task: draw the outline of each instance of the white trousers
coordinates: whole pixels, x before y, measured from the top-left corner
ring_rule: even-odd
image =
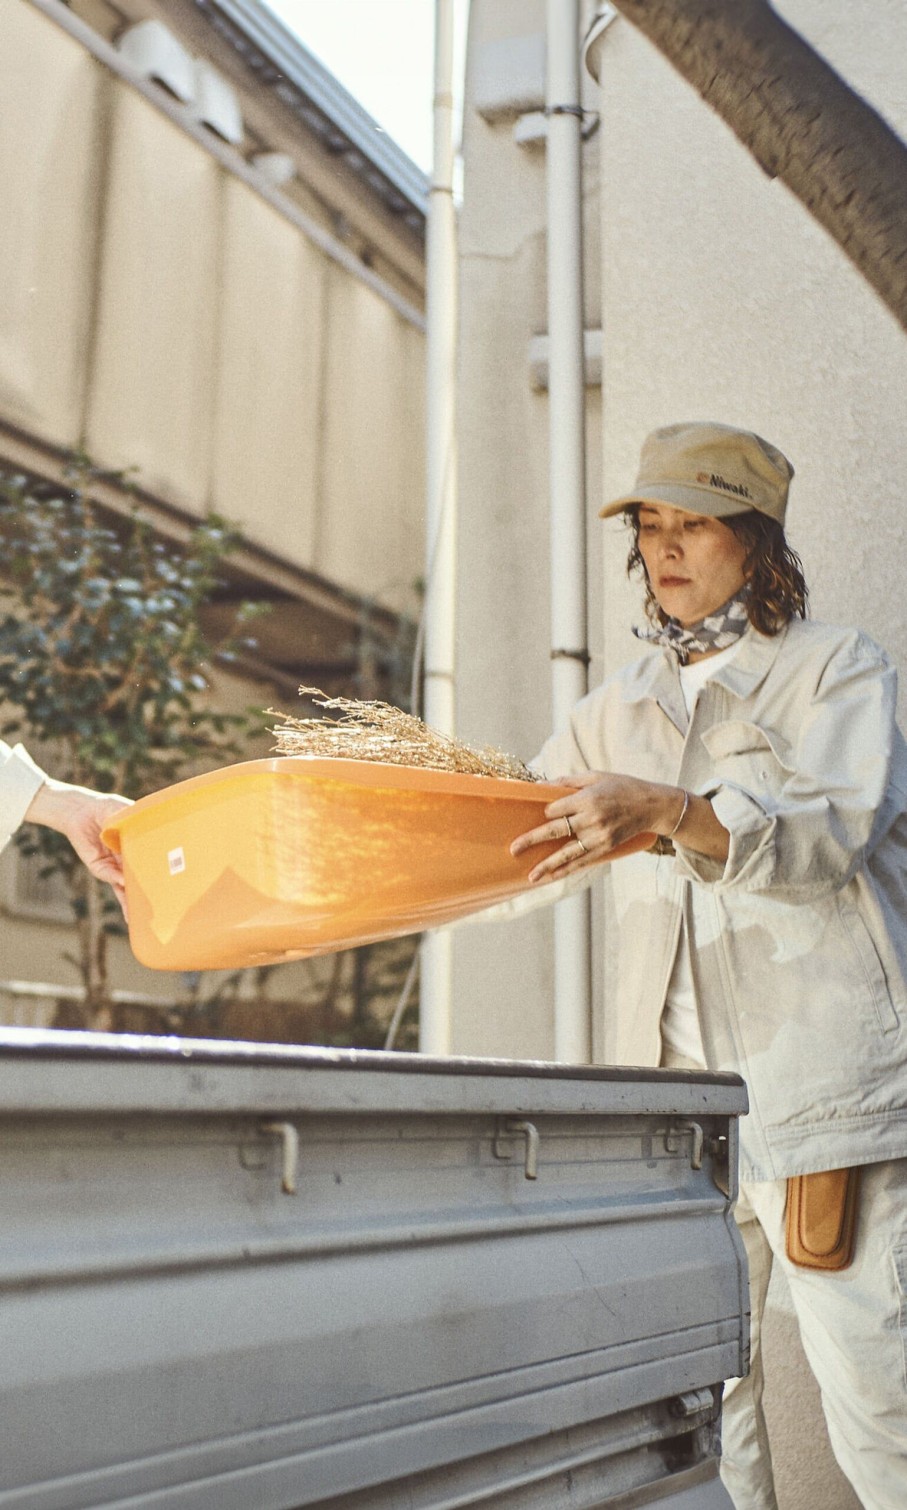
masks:
[[[866,1166],[861,1175],[854,1261],[838,1273],[807,1270],[788,1261],[785,1249],[786,1181],[742,1183],[735,1213],[748,1258],[751,1312],[751,1364],[748,1376],[725,1384],[722,1435],[722,1478],[738,1510],[778,1510],[763,1404],[762,1318],[773,1264],[778,1262],[787,1277],[804,1351],[818,1384],[832,1450],[865,1510],[907,1510],[907,1163],[907,1159]],[[684,1068],[702,1067],[668,1051],[661,1062]],[[803,1443],[804,1455],[809,1456],[809,1441]]]
[[[772,1264],[779,1263],[786,1274],[806,1356],[818,1383],[832,1450],[866,1510],[904,1510],[907,1505],[907,1159],[865,1167],[862,1173],[855,1256],[850,1268],[837,1273],[806,1270],[791,1263],[785,1253],[786,1181],[744,1184],[735,1213],[749,1259],[751,1308],[751,1369],[747,1377],[725,1386],[722,1476],[738,1510],[778,1510],[762,1405],[763,1385],[761,1323]]]

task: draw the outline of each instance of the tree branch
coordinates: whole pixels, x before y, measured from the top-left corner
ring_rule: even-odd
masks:
[[[614,0],[615,8],[657,47],[727,124],[770,176],[779,178],[834,239],[907,331],[907,146],[880,115],[837,74],[764,0]]]

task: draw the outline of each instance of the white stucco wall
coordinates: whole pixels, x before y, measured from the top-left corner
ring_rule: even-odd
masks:
[[[518,147],[512,139],[517,107],[507,108],[508,95],[528,110],[544,103],[544,0],[474,0],[470,15],[464,143],[466,186],[460,222],[459,540],[458,727],[463,737],[531,757],[545,738],[550,725],[547,395],[532,388],[529,355],[530,338],[547,332],[544,147]],[[455,941],[453,1052],[552,1056],[552,924],[548,908],[524,921],[471,927]],[[586,146],[586,328],[599,326],[599,205],[596,137]],[[597,536],[591,534],[587,576],[592,684],[602,676],[602,576]],[[591,513],[600,491],[600,390],[587,389],[588,482]],[[588,73],[582,83],[591,110],[597,90]],[[498,107],[488,108],[489,83],[497,87]],[[478,91],[486,115],[470,104]]]

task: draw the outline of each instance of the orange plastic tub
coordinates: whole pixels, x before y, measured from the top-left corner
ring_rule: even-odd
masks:
[[[131,947],[141,963],[155,969],[178,970],[249,966],[293,960],[431,928],[528,889],[527,873],[556,843],[514,860],[508,848],[514,837],[544,821],[543,808],[566,790],[556,786],[342,759],[282,757],[238,764],[172,786],[125,809],[104,832],[105,841],[123,854]],[[641,837],[620,854],[652,842]]]

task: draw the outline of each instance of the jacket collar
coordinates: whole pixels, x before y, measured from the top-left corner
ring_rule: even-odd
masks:
[[[655,701],[680,731],[685,733],[689,722],[681,688],[677,658],[670,650],[660,649],[642,657],[631,670],[631,675],[625,690],[625,701],[633,703],[649,699]],[[750,626],[741,638],[738,650],[729,663],[717,668],[713,681],[740,699],[750,696],[764,680],[776,660],[788,631],[787,625],[774,636],[764,636]]]
[[[750,626],[743,635],[736,655],[725,665],[717,669],[714,676],[715,683],[724,687],[736,697],[745,698],[751,695],[762,683],[774,664],[788,633],[789,625],[785,625],[775,636],[765,636]]]

